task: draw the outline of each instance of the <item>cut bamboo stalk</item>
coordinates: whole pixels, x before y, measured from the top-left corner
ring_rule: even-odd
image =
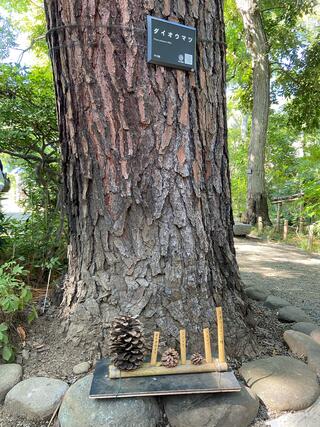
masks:
[[[187,360],[185,365],[179,365],[173,368],[161,366],[161,362],[157,362],[156,366],[153,366],[149,363],[145,363],[138,369],[130,371],[121,371],[113,365],[109,366],[109,379],[122,378],[128,378],[150,376],[166,375],[183,374],[194,373],[217,372],[224,372],[228,370],[228,367],[226,363],[220,363],[218,359],[214,359],[211,363],[204,363],[200,365],[193,365],[190,360]]]
[[[151,366],[155,366],[157,363],[157,359],[159,343],[160,333],[159,331],[155,331],[154,334],[152,350],[151,356],[151,360],[150,364]]]
[[[212,363],[211,343],[210,340],[210,333],[209,328],[205,328],[204,330],[203,328],[203,336],[204,340],[205,356],[206,361],[208,364]]]
[[[217,324],[218,340],[218,359],[221,364],[226,363],[225,356],[224,334],[224,328],[222,311],[222,307],[216,307]]]
[[[186,331],[184,330],[180,330],[180,350],[181,364],[184,365],[186,364]]]

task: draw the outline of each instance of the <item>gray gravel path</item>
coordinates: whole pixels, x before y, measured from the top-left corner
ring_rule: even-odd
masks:
[[[249,238],[236,238],[235,243],[237,258],[240,269],[242,280],[246,286],[259,286],[265,289],[272,294],[283,298],[292,304],[303,309],[315,322],[320,324],[320,256],[303,251],[291,246],[265,242],[257,239]]]

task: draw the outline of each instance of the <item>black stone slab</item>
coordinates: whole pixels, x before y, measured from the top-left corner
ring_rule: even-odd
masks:
[[[90,392],[90,398],[109,398],[132,397],[172,395],[229,392],[235,392],[240,391],[241,387],[232,371],[222,372],[168,375],[149,377],[144,377],[112,379],[108,378],[108,359],[101,359],[96,366]]]

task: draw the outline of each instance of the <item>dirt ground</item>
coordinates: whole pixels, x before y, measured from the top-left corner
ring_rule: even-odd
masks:
[[[315,322],[320,322],[320,302],[318,297],[320,290],[320,257],[314,256],[290,246],[266,243],[256,239],[236,239],[235,243],[241,276],[245,286],[254,285],[262,286],[271,293],[285,298],[291,303],[305,310]],[[97,355],[92,353],[89,349],[70,347],[61,334],[60,323],[58,316],[58,309],[50,307],[47,313],[36,320],[29,330],[24,348],[28,358],[22,360],[22,346],[18,355],[18,363],[22,363],[24,372],[23,379],[33,376],[48,376],[62,379],[70,385],[80,377],[75,376],[72,371],[73,366],[82,361],[94,361]],[[282,335],[287,326],[278,322],[274,312],[266,308],[260,303],[252,301],[251,304],[256,323],[254,330],[259,344],[262,350],[259,357],[281,354],[290,354],[282,339]],[[48,422],[36,423],[16,420],[6,413],[0,404],[0,427],[47,427]],[[258,416],[250,427],[260,427],[265,426],[265,420],[276,415],[267,413],[266,409],[261,404]],[[235,371],[242,361],[232,361],[231,364]]]
[[[300,250],[292,246],[273,243],[269,243],[253,238],[236,238],[235,243],[237,257],[242,279],[246,286],[258,286],[262,287],[274,295],[284,298],[289,302],[304,310],[316,323],[320,323],[320,256]]]
[[[304,310],[311,318],[316,323],[320,324],[320,257],[314,254],[307,253],[292,246],[267,242],[254,238],[236,238],[235,243],[238,265],[239,265],[241,277],[245,286],[258,286],[263,288],[272,294],[283,298],[294,305]],[[261,403],[258,415],[250,427],[264,427],[267,420],[278,416],[280,414],[273,413],[269,413]],[[268,348],[272,343],[276,344],[278,353],[291,355],[289,351],[283,344],[283,339],[280,343],[277,339],[267,342],[262,339]],[[279,322],[275,323],[275,317],[273,312],[273,325],[272,329],[279,333],[279,328],[287,329],[286,325]],[[270,310],[265,309],[261,303],[253,303],[258,309],[263,310],[265,316],[270,315]]]

